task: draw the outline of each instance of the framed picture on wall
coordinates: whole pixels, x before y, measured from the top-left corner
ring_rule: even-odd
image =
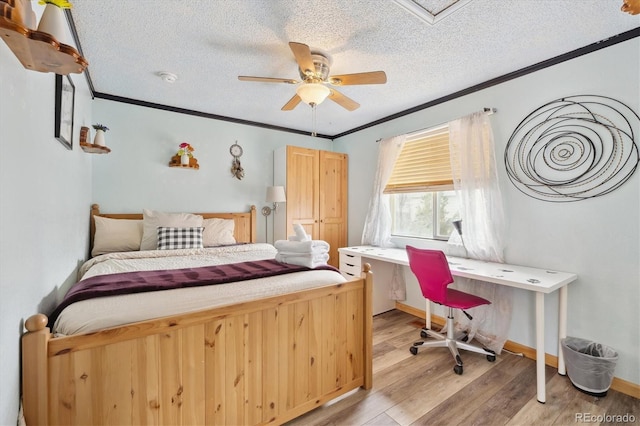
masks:
[[[55,136],[67,149],[71,150],[73,145],[73,125],[75,88],[69,75],[56,75],[55,98]]]

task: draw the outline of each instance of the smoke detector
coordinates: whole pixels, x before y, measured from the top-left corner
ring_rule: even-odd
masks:
[[[169,72],[159,72],[158,74],[162,79],[164,82],[169,83],[173,83],[177,80],[178,76],[174,74]]]

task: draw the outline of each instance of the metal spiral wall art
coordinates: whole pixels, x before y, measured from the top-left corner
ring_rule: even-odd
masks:
[[[504,155],[506,169],[511,182],[524,194],[540,200],[554,202],[574,202],[608,194],[624,184],[634,173],[638,167],[639,153],[634,129],[640,129],[640,118],[632,109],[615,99],[594,95],[581,95],[562,98],[544,105],[527,116],[517,127],[508,141]]]

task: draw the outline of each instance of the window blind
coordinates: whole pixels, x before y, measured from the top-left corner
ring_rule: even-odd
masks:
[[[390,178],[385,188],[384,193],[440,191],[453,189],[453,181],[449,145],[449,127],[445,125],[412,135],[407,139],[395,164]]]

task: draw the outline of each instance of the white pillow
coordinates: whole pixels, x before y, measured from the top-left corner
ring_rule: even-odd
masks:
[[[142,240],[140,246],[140,250],[156,250],[158,245],[157,234],[157,228],[161,226],[166,227],[186,228],[189,227],[202,227],[203,220],[203,216],[186,213],[166,213],[145,209],[143,209],[143,231]]]
[[[235,244],[236,242],[234,234],[235,223],[233,219],[228,219],[212,218],[210,219],[204,219],[203,224],[204,228],[203,235],[203,241],[204,247],[210,247],[222,245]]]
[[[115,252],[134,251],[139,250],[143,233],[143,220],[121,219],[115,219],[98,216],[94,216],[95,226],[94,242],[91,254],[94,257],[101,254]]]

